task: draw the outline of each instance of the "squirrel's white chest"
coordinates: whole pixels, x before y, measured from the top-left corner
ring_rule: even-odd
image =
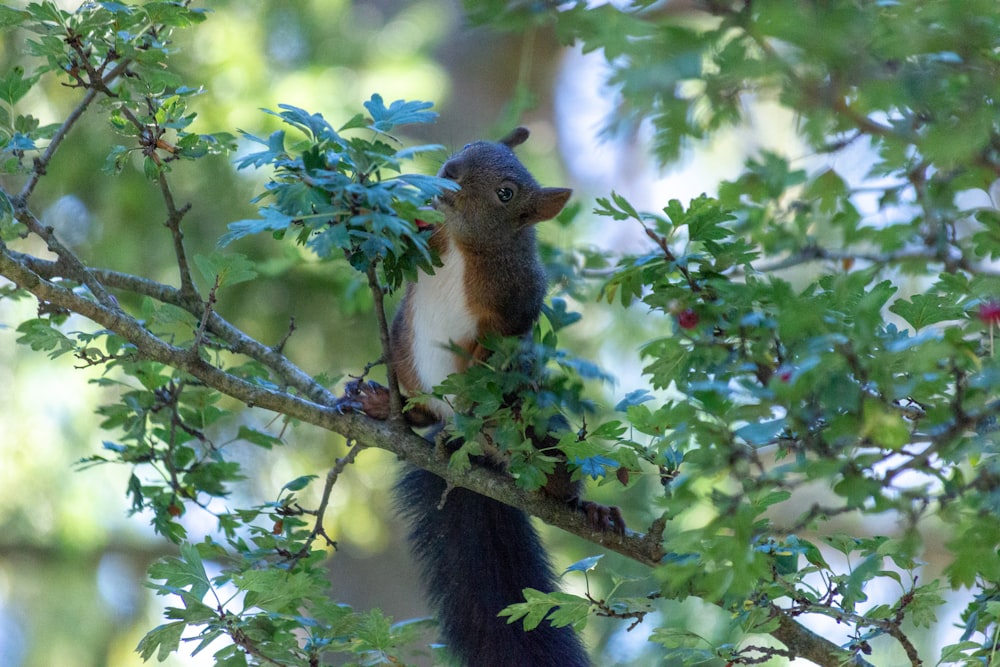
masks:
[[[452,344],[466,344],[475,339],[477,332],[477,323],[468,305],[465,289],[465,262],[461,252],[450,248],[441,257],[443,266],[436,269],[433,275],[420,275],[411,294],[412,301],[413,359],[416,373],[423,390],[428,391],[440,383],[449,375],[460,370],[458,358],[451,349]]]

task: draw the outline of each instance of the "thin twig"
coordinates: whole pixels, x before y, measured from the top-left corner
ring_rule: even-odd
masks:
[[[217,291],[220,286],[220,276],[217,275],[213,285],[209,293],[199,325],[195,333],[195,336],[190,348],[190,353],[196,356],[200,355],[200,348],[204,339],[210,317],[214,310],[215,303],[217,302]]]
[[[279,354],[283,353],[284,348],[290,338],[296,329],[295,318],[293,315],[289,320],[288,329],[280,341],[276,345],[272,347],[273,351]]]
[[[16,199],[22,204],[26,205],[41,177],[45,174],[50,163],[59,147],[68,134],[99,94],[114,95],[108,87],[109,83],[122,74],[131,63],[131,59],[124,59],[120,61],[108,72],[103,71],[110,63],[106,62],[99,71],[93,68],[85,54],[81,54],[84,66],[91,78],[84,96],[55,133],[42,155],[35,160],[34,168]],[[68,40],[71,45],[75,44],[75,40]]]
[[[195,286],[183,242],[183,234],[180,227],[181,220],[191,208],[190,202],[178,209],[164,172],[160,170],[158,174],[158,181],[160,189],[168,214],[165,225],[170,231],[179,272],[181,293],[195,298],[199,298],[198,292]]]
[[[628,633],[642,623],[649,610],[642,610],[620,611],[613,608],[603,599],[599,600],[595,598],[588,592],[585,597],[597,608],[596,615],[610,618],[614,618],[622,620],[628,619],[632,619],[632,623],[625,629]]]
[[[99,94],[97,90],[92,88],[87,90],[83,97],[52,137],[48,145],[42,155],[35,159],[33,169],[24,185],[15,200],[15,208],[18,204],[26,205],[41,177],[45,174],[50,163],[59,147],[70,131]]]
[[[323,491],[318,507],[314,512],[309,512],[315,516],[314,527],[298,552],[292,554],[288,561],[292,566],[311,552],[311,546],[318,536],[323,536],[328,546],[335,546],[335,542],[327,534],[323,523],[326,511],[329,505],[333,489],[341,473],[345,470],[347,466],[353,464],[359,453],[367,447],[357,441],[349,441],[350,447],[346,455],[336,460],[334,466],[328,471]]]
[[[375,313],[379,329],[382,357],[388,360],[392,360],[389,326],[384,305],[384,291],[378,278],[377,267],[372,263],[368,265],[367,275],[369,288],[373,296]],[[391,362],[386,364],[390,411],[389,419],[395,421],[403,421],[402,409],[403,404],[395,366]]]
[[[1000,276],[1000,272],[992,271],[985,267],[975,265],[960,253],[946,256],[923,248],[904,250],[882,254],[848,250],[836,250],[812,246],[807,246],[785,258],[753,267],[756,272],[768,273],[791,268],[799,265],[817,261],[863,261],[875,264],[886,265],[917,261],[942,264],[947,270],[952,272],[959,269],[986,275]]]

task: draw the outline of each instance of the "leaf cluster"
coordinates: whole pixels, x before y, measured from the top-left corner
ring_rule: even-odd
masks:
[[[611,378],[593,363],[579,358],[558,346],[558,331],[579,319],[579,314],[569,312],[563,299],[555,299],[544,309],[544,326],[537,326],[531,342],[515,337],[488,336],[480,343],[491,353],[485,363],[472,364],[464,373],[450,376],[430,393],[413,397],[409,402],[418,405],[433,399],[447,402],[455,411],[454,419],[444,427],[448,434],[463,443],[450,457],[450,465],[458,472],[470,469],[471,457],[497,453],[519,487],[534,491],[544,486],[557,465],[567,460],[575,479],[586,477],[603,480],[621,465],[619,458],[634,461],[627,453],[609,453],[602,441],[607,439],[608,426],[589,431],[585,420],[596,411],[594,403],[585,393],[587,381],[609,382]]]
[[[276,130],[266,140],[247,134],[247,138],[264,148],[240,158],[238,167],[271,167],[274,173],[258,201],[268,202],[260,207],[261,218],[234,222],[219,243],[223,246],[250,234],[269,232],[277,239],[291,233],[298,242],[306,245],[323,259],[345,256],[354,268],[365,274],[370,266],[381,264],[389,287],[396,288],[405,277],[414,278],[418,269],[431,271],[435,259],[427,243],[430,233],[428,226],[440,220],[440,214],[426,207],[429,201],[443,190],[457,188],[455,183],[446,179],[402,172],[403,163],[422,153],[441,150],[440,145],[394,148],[400,142],[390,134],[397,126],[432,122],[436,115],[428,110],[431,103],[396,101],[387,107],[377,93],[365,105],[369,117],[359,114],[336,131],[321,115],[283,104],[276,116],[305,137],[287,147],[286,130]],[[343,133],[364,128],[371,131],[371,138],[345,137]]]
[[[145,174],[153,180],[169,161],[222,153],[236,146],[231,133],[195,134],[188,128],[197,116],[188,110],[188,100],[201,91],[185,86],[167,64],[173,31],[198,24],[205,19],[205,10],[173,2],[155,2],[132,6],[114,2],[89,3],[74,11],[65,10],[50,2],[30,3],[23,10],[1,7],[0,26],[20,28],[35,36],[27,40],[28,54],[40,64],[30,73],[20,66],[11,67],[0,83],[0,164],[3,173],[27,173],[32,166],[23,159],[32,154],[40,155],[59,127],[55,124],[43,126],[32,115],[19,113],[16,106],[44,74],[56,75],[69,87],[87,89],[105,95],[105,105],[114,128],[135,143],[131,147],[115,146],[108,156],[105,168],[113,172],[120,171],[134,152],[143,156]]]
[[[145,660],[154,656],[161,661],[178,650],[182,642],[194,643],[191,654],[196,655],[224,635],[233,641],[213,653],[214,665],[241,667],[258,662],[306,667],[317,664],[328,653],[343,653],[353,658],[347,665],[380,664],[412,640],[426,622],[396,624],[376,610],[360,614],[345,605],[334,604],[328,597],[325,571],[319,564],[323,557],[319,552],[289,568],[273,555],[301,547],[308,533],[301,520],[279,519],[271,530],[251,525],[259,510],[242,510],[238,516],[224,518],[221,526],[228,536],[228,546],[209,540],[197,545],[183,544],[179,556],[166,558],[149,569],[150,587],[160,595],[178,597],[184,606],[166,608],[167,622],[148,632],[136,649]],[[210,577],[205,568],[205,558],[222,565],[221,573]],[[231,528],[236,525],[250,526],[248,535],[237,536]],[[284,505],[271,505],[270,513],[295,501],[291,495],[283,499]],[[186,631],[193,627],[200,628],[195,636]]]

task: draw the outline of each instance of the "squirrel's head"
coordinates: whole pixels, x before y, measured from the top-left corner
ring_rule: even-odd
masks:
[[[514,154],[513,149],[528,138],[529,130],[519,126],[499,142],[480,141],[466,145],[443,165],[438,175],[456,182],[461,188],[456,191],[447,191],[439,197],[438,208],[445,213],[447,229],[459,239],[481,243],[501,240],[541,221],[553,218],[562,210],[572,192],[572,189],[541,187]]]

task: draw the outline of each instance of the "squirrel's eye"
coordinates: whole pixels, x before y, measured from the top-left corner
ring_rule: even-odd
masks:
[[[512,189],[504,187],[496,189],[496,193],[501,202],[506,203],[510,201],[513,197],[514,193]]]

